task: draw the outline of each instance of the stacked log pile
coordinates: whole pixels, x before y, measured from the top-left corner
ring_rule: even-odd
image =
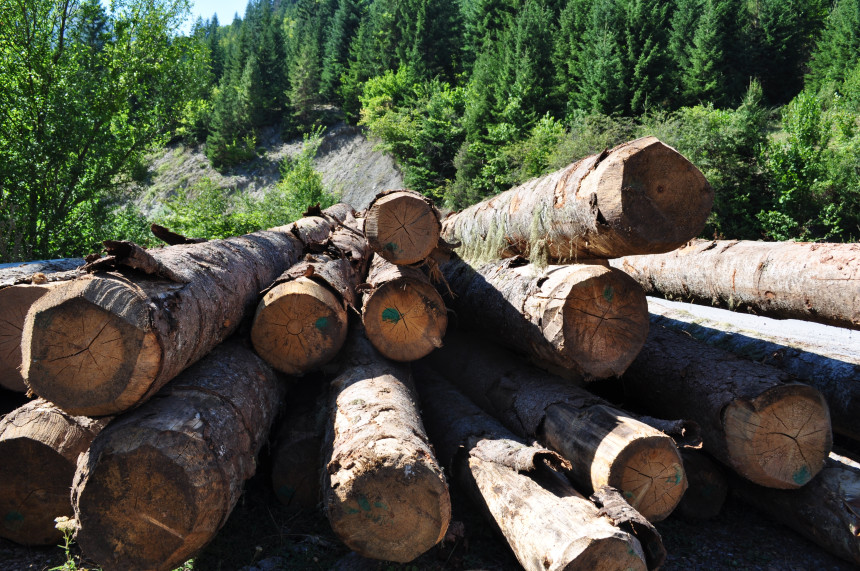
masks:
[[[148,250],[126,241],[106,242],[106,255],[70,272],[58,267],[0,282],[0,383],[42,397],[0,420],[0,483],[0,535],[27,545],[57,541],[53,518],[73,514],[84,555],[109,569],[172,569],[197,553],[218,533],[236,504],[280,410],[285,410],[272,454],[272,481],[278,499],[297,509],[323,509],[337,538],[363,557],[409,563],[444,539],[452,514],[449,480],[467,489],[526,569],[655,569],[666,555],[652,524],[678,511],[691,518],[715,515],[729,486],[779,517],[796,519],[798,529],[841,557],[860,563],[855,519],[857,465],[831,455],[831,417],[823,394],[783,370],[734,356],[659,325],[649,316],[641,272],[627,275],[640,255],[668,257],[702,230],[714,193],[699,171],[675,151],[649,136],[590,157],[442,219],[432,202],[408,189],[382,192],[364,214],[343,205],[312,210],[293,224],[226,240],[200,241],[152,228],[169,246]],[[285,404],[288,387],[309,384],[307,405]],[[593,394],[618,378],[623,391],[615,404]],[[823,316],[831,306],[808,295],[805,315]],[[56,465],[50,483],[37,481],[38,465]],[[771,307],[784,307],[773,286],[764,293]],[[756,262],[759,282],[775,258]],[[823,516],[808,506],[826,496]],[[849,326],[855,306],[842,300]],[[752,307],[737,297],[732,306]]]

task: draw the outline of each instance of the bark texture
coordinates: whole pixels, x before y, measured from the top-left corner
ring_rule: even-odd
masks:
[[[680,456],[673,439],[579,387],[571,386],[562,379],[529,366],[498,348],[463,335],[449,333],[444,348],[428,357],[427,361],[487,413],[497,418],[510,430],[522,438],[535,439],[560,453],[572,465],[570,475],[578,488],[589,493],[605,485],[617,488],[631,505],[650,521],[659,521],[668,516],[680,500],[687,485]]]
[[[626,531],[614,526],[607,517],[601,516],[597,507],[572,488],[557,470],[566,464],[560,456],[540,446],[529,446],[479,409],[449,384],[428,368],[420,368],[419,387],[428,427],[440,457],[506,539],[523,568],[529,571],[587,569],[591,570],[646,569],[645,556],[639,541]]]
[[[451,508],[447,484],[427,439],[415,399],[414,389],[408,366],[391,362],[381,357],[357,329],[347,345],[342,371],[330,386],[330,419],[327,424],[323,457],[323,493],[325,510],[333,530],[348,547],[365,557],[400,562],[410,562],[443,539],[450,520]]]
[[[527,182],[470,207],[443,220],[442,237],[449,242],[462,244],[461,257],[493,260],[519,253],[533,260],[546,259],[559,263],[595,258],[611,258],[629,255],[668,252],[684,244],[701,232],[713,202],[713,191],[699,170],[676,151],[651,136],[625,143],[609,151],[587,157],[559,171]]]
[[[793,381],[792,377],[772,367],[744,360],[661,327],[653,327],[642,351],[623,377],[625,393],[640,406],[657,415],[676,414],[695,421],[701,426],[704,449],[751,481],[769,487],[793,489],[808,483],[821,469],[833,445],[827,405],[820,393],[813,388]]]
[[[107,243],[110,256],[88,266],[96,273],[65,284],[36,302],[28,315],[22,339],[23,375],[31,390],[71,413],[98,416],[118,413],[142,404],[182,370],[194,363],[237,329],[243,318],[252,314],[260,292],[300,258],[307,246],[327,240],[335,222],[332,218],[308,217],[291,225],[234,238],[189,245],[179,245],[146,251],[130,243]]]
[[[255,458],[265,440],[282,400],[284,388],[271,369],[248,349],[232,341],[219,346],[206,357],[180,375],[143,406],[120,417],[101,433],[79,462],[71,494],[79,527],[77,540],[84,554],[106,570],[169,570],[177,567],[205,546],[223,526],[242,492],[244,481],[256,472]]]
[[[479,330],[491,338],[519,352],[527,354],[537,363],[555,373],[575,381],[588,381],[622,374],[644,344],[648,330],[647,302],[641,288],[623,272],[600,264],[581,264],[540,268],[517,258],[487,263],[475,268],[455,256],[440,268],[453,294],[449,304],[465,327]]]
[[[856,565],[860,565],[860,479],[860,463],[846,457],[831,453],[822,472],[808,484],[797,490],[777,490],[769,489],[736,479],[732,481],[732,490],[744,500],[781,523],[788,526],[831,553]]]
[[[4,264],[0,264],[0,289],[14,285],[34,283],[38,284],[64,280],[72,278],[78,274],[78,270],[85,264],[85,260],[80,258],[61,259]]]
[[[55,527],[55,518],[62,516],[73,517],[73,512],[69,491],[74,477],[77,457],[89,447],[93,439],[106,424],[108,420],[95,420],[85,417],[72,417],[44,400],[36,399],[11,412],[0,420],[0,532],[0,536],[25,545],[54,545],[61,540],[62,534]]]
[[[760,332],[736,328],[730,324],[697,317],[687,312],[650,304],[652,326],[661,326],[687,334],[697,340],[748,359],[778,368],[813,386],[820,391],[828,404],[833,430],[860,441],[860,438],[860,384],[860,362],[837,351],[830,351],[824,346],[800,343],[796,340],[769,336]]]
[[[689,520],[704,520],[714,518],[721,512],[729,490],[728,481],[722,468],[702,451],[690,449],[682,449],[681,454],[689,486],[687,490],[676,509],[675,514]]]
[[[394,190],[380,193],[368,207],[365,217],[365,232],[369,243],[374,252],[391,263],[401,265],[415,264],[427,258],[437,246],[441,229],[440,214],[433,204],[431,200],[417,192],[409,190]]]
[[[635,278],[650,294],[779,318],[801,319],[860,330],[860,244],[827,244],[786,242],[770,243],[747,241],[718,241],[696,240],[678,251],[656,256],[629,257],[613,263]]]
[[[441,345],[448,323],[446,306],[441,297],[422,270],[412,267],[391,264],[379,256],[374,254],[368,276],[368,282],[363,300],[362,319],[367,336],[373,345],[381,354],[390,359],[404,362],[420,359]]]

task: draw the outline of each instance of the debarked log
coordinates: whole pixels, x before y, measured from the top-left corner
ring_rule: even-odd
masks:
[[[77,540],[84,554],[107,570],[168,570],[176,568],[210,542],[227,519],[242,493],[244,481],[254,475],[257,455],[264,442],[283,399],[284,385],[264,362],[237,342],[227,341],[173,380],[146,404],[119,417],[97,436],[87,454],[80,457],[71,494],[78,526]]]
[[[390,190],[378,194],[368,207],[365,217],[365,232],[369,243],[374,252],[391,263],[399,265],[415,264],[427,258],[437,246],[441,229],[440,214],[430,199],[413,190]]]
[[[520,254],[534,260],[545,258],[555,263],[672,251],[700,233],[711,210],[714,192],[699,170],[680,154],[653,137],[646,137],[622,144],[609,151],[587,157],[561,170],[532,180],[485,200],[443,220],[442,236],[448,243],[461,243],[461,257],[489,260]]]
[[[810,386],[795,382],[791,376],[769,366],[741,359],[727,352],[706,345],[679,333],[655,325],[651,330],[644,348],[622,379],[626,396],[653,415],[675,414],[696,421],[701,426],[704,449],[747,479],[764,486],[789,489],[804,486],[820,471],[832,447],[832,437],[828,408],[820,392]]]

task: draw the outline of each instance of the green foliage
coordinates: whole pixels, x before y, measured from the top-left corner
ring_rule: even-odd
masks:
[[[818,90],[829,82],[837,83],[845,79],[846,73],[852,70],[860,60],[860,0],[837,0],[826,21],[823,31],[809,65],[810,69],[809,81],[811,89]]]

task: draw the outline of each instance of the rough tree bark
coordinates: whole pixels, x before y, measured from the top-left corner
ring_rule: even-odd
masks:
[[[809,483],[798,490],[777,490],[765,488],[737,479],[732,480],[732,490],[744,500],[770,516],[777,521],[788,526],[831,553],[856,565],[860,565],[860,479],[860,463],[850,458],[831,453],[822,471]]]
[[[772,336],[759,332],[734,327],[730,324],[694,316],[688,312],[676,310],[649,303],[652,326],[663,326],[672,330],[684,332],[697,340],[730,352],[736,355],[778,368],[813,386],[821,392],[828,404],[833,430],[860,441],[860,382],[860,363],[854,358],[829,350],[825,346]]]
[[[860,244],[828,244],[785,242],[771,243],[744,241],[718,241],[696,240],[678,251],[656,256],[635,256],[613,262],[632,276],[651,294],[780,318],[801,319],[860,330]]]
[[[529,356],[539,365],[571,380],[587,381],[623,374],[646,340],[648,329],[647,302],[641,288],[624,273],[601,264],[580,264],[539,268],[518,257],[484,264],[475,269],[464,261],[455,257],[440,267],[453,295],[449,304],[465,327],[477,329],[499,342]]]
[[[265,440],[283,398],[284,386],[264,362],[237,342],[227,342],[215,348],[211,353],[177,377],[145,405],[118,418],[99,434],[87,454],[80,457],[71,495],[79,527],[77,540],[84,554],[107,570],[169,570],[177,567],[208,543],[224,524],[243,491],[243,482],[256,472],[255,458]]]
[[[323,457],[323,494],[325,510],[333,530],[348,547],[365,557],[400,562],[409,562],[443,539],[450,520],[451,508],[447,484],[427,439],[415,400],[414,389],[408,366],[388,361],[379,355],[359,330],[352,330],[345,352],[342,371],[331,384],[329,395],[331,418],[327,424]]]
[[[335,219],[311,216],[290,225],[245,236],[188,245],[179,245],[146,251],[129,242],[106,242],[110,256],[87,266],[98,273],[65,283],[35,303],[27,318],[22,339],[23,375],[30,389],[72,414],[95,416],[114,414],[140,405],[184,369],[196,361],[236,330],[244,317],[251,315],[260,291],[299,259],[307,245],[327,240]]]
[[[651,136],[625,143],[609,151],[587,157],[559,171],[530,181],[486,200],[444,220],[442,236],[449,243],[462,243],[461,256],[465,258],[494,259],[520,254],[533,259],[545,258],[560,263],[595,258],[611,258],[634,254],[668,252],[687,242],[701,231],[712,206],[714,192],[699,170],[676,151]]]
[[[73,517],[73,510],[69,495],[69,489],[73,481],[78,455],[86,450],[94,438],[107,423],[107,419],[95,420],[85,417],[72,417],[44,400],[36,399],[11,412],[0,420],[0,530],[0,536],[25,545],[55,545],[63,536],[55,527],[55,518],[62,516]]]
[[[415,264],[427,258],[437,246],[441,229],[440,214],[431,201],[419,193],[411,190],[393,190],[378,194],[368,208],[365,217],[365,232],[369,243],[374,252],[389,262],[399,265]]]
[[[349,212],[344,220],[340,221],[326,243],[313,249],[321,251],[308,254],[305,259],[284,272],[264,295],[257,308],[251,332],[251,339],[257,353],[273,367],[290,375],[299,375],[326,364],[339,352],[346,338],[348,309],[357,307],[356,287],[365,279],[371,252],[358,222]]]
[[[658,550],[649,542],[656,564],[646,566],[644,548],[632,534],[613,525],[610,519],[601,515],[596,506],[574,490],[558,470],[566,466],[566,462],[557,454],[539,446],[529,446],[479,409],[437,374],[424,366],[416,370],[427,425],[440,458],[505,537],[521,565],[528,571],[644,569],[660,565],[662,544]]]
[[[679,502],[687,486],[680,455],[673,439],[585,390],[531,367],[502,350],[463,335],[448,334],[444,348],[428,357],[427,361],[484,410],[502,421],[505,426],[520,437],[535,439],[560,453],[572,466],[571,474],[577,487],[588,494],[607,485],[618,489],[627,501],[651,522],[665,519]]]
[[[447,327],[447,312],[444,302],[423,271],[418,268],[391,264],[379,256],[373,255],[363,300],[362,319],[367,336],[375,348],[386,357],[398,361],[412,361],[421,358],[440,346]]]
[[[689,486],[677,507],[674,513],[688,520],[704,520],[714,518],[721,512],[727,496],[729,488],[726,476],[722,468],[702,451],[682,448],[681,453]]]
[[[832,445],[830,421],[826,403],[820,393],[812,387],[792,381],[792,377],[772,367],[744,360],[661,327],[653,327],[644,348],[622,379],[626,395],[655,415],[677,415],[693,420],[701,426],[704,449],[749,480],[768,487],[792,489],[808,483],[821,469]]]

